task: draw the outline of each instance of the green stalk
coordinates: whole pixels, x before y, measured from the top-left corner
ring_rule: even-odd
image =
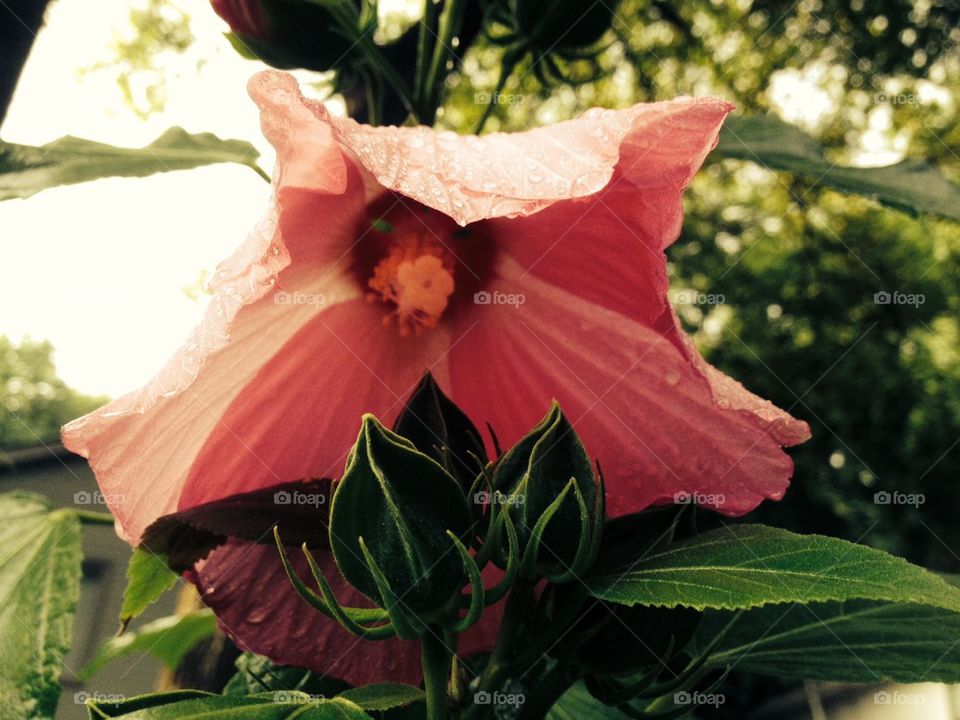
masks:
[[[420,120],[411,92],[406,83],[394,66],[384,55],[379,47],[374,43],[370,34],[367,30],[359,31],[357,27],[360,19],[356,12],[351,10],[348,3],[321,3],[331,14],[349,39],[354,39],[363,56],[365,64],[375,73],[379,73],[398,96],[406,109],[415,119]]]
[[[421,661],[424,679],[427,710],[427,720],[446,720],[447,714],[447,693],[451,662],[451,654],[442,640],[442,630],[430,627],[421,639]]]
[[[519,720],[538,720],[545,717],[547,713],[574,682],[568,675],[568,669],[565,662],[560,661],[545,676],[536,683],[536,689],[523,705],[519,716]]]
[[[497,103],[500,94],[513,71],[516,64],[519,58],[519,53],[516,49],[510,48],[504,55],[502,59],[500,73],[495,87],[490,96],[489,101],[485,107],[483,113],[474,130],[474,134],[480,134],[491,115],[493,110]]]
[[[435,122],[436,111],[440,104],[441,98],[442,84],[446,77],[446,63],[452,53],[451,44],[454,38],[460,30],[466,9],[466,0],[446,0],[439,19],[438,36],[430,64],[426,83],[422,90],[426,101],[420,121],[427,125],[431,125]]]
[[[516,651],[515,643],[532,604],[534,594],[535,582],[517,579],[507,599],[500,629],[495,645],[485,668],[479,679],[478,690],[490,692],[497,690],[506,678]]]
[[[423,15],[419,29],[414,91],[414,98],[422,112],[428,98],[424,97],[424,89],[428,83],[428,73],[434,48],[434,40],[436,36],[437,14],[437,3],[433,0],[424,0]]]

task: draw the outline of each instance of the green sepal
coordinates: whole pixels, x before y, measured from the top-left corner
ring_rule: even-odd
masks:
[[[502,504],[515,522],[521,555],[525,558],[520,570],[520,577],[532,579],[535,572],[558,581],[568,581],[589,568],[597,554],[604,520],[605,504],[603,483],[595,476],[587,451],[555,401],[542,421],[502,457],[494,469],[492,478],[493,498],[491,512],[497,511]],[[508,556],[501,539],[499,551],[493,553],[493,559],[501,568],[506,567]],[[528,551],[535,540],[537,545],[532,554]]]
[[[439,463],[416,449],[410,441],[386,429],[371,415],[365,415],[356,445],[351,452],[342,480],[338,484],[332,501],[329,534],[332,551],[342,574],[351,584],[376,602],[386,602],[391,595],[403,599],[403,611],[431,620],[467,582],[464,568],[447,533],[451,531],[459,538],[468,538],[472,528],[470,511],[460,485]],[[400,610],[395,606],[392,616]]]
[[[414,390],[397,419],[393,429],[395,433],[411,441],[417,449],[440,463],[458,481],[466,494],[487,462],[486,449],[481,435],[467,415],[443,393],[431,374],[427,372]]]

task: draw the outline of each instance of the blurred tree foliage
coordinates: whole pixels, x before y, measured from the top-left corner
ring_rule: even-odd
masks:
[[[17,345],[5,336],[0,336],[0,461],[2,461],[2,451],[45,443],[58,442],[60,426],[102,404],[106,399],[85,396],[71,389],[57,376],[52,357],[53,347],[49,342],[26,339]]]
[[[166,102],[166,83],[170,57],[184,54],[194,40],[190,27],[190,16],[176,3],[166,0],[141,0],[131,9],[129,30],[117,34],[112,45],[113,58],[82,70],[80,74],[94,72],[112,72],[127,106],[141,119],[163,110]]]

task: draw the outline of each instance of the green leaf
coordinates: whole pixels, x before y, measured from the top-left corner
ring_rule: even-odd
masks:
[[[628,720],[629,716],[615,708],[606,706],[590,695],[582,683],[577,683],[564,693],[547,714],[545,720],[581,720],[588,718],[599,720]]]
[[[279,691],[253,696],[225,696],[190,693],[183,699],[183,693],[163,693],[135,698],[118,703],[89,703],[91,718],[125,717],[138,720],[248,720],[284,720],[295,717],[299,720],[367,720],[371,717],[355,704],[341,698],[325,699],[294,691]]]
[[[164,617],[147,624],[135,631],[111,638],[101,645],[94,657],[81,672],[81,678],[88,679],[108,662],[137,652],[147,652],[158,659],[171,669],[176,669],[182,660],[200,641],[213,635],[216,628],[216,620],[211,610],[204,609],[179,616]]]
[[[15,492],[0,495],[0,579],[0,712],[4,717],[27,718],[51,717],[55,711],[60,692],[59,681],[63,659],[70,642],[75,607],[79,593],[81,569],[81,537],[80,524],[75,514],[66,510],[52,510],[47,499],[33,493]]]
[[[612,572],[587,580],[591,593],[598,598],[627,605],[682,606],[695,608],[740,609],[775,603],[833,601],[859,599],[914,603],[960,611],[960,591],[932,573],[881,551],[834,538],[815,535],[805,536],[761,525],[730,525],[691,538],[645,558],[619,572]]]
[[[927,213],[960,221],[960,188],[948,181],[932,163],[916,159],[908,159],[888,166],[865,168],[837,165],[824,158],[823,149],[819,142],[799,129],[773,116],[728,117],[720,135],[720,141],[713,154],[720,157],[750,160],[770,169],[792,172],[810,177],[819,185],[825,185],[842,192],[864,195],[892,207],[912,213]]]
[[[276,665],[265,657],[251,653],[244,653],[236,659],[237,673],[229,680],[223,691],[223,695],[255,695],[266,691],[289,690],[297,690],[313,695],[333,696],[350,688],[347,683],[325,675],[318,675],[301,668]]]
[[[904,603],[857,601],[764,607],[746,612],[730,629],[707,663],[718,668],[733,666],[738,670],[787,678],[828,680],[852,682],[960,682],[960,614],[944,609]],[[730,619],[730,612],[709,612],[697,633],[694,644],[703,648]]]
[[[246,165],[265,178],[269,179],[256,163],[258,153],[249,142],[237,140],[225,140],[209,133],[191,134],[178,127],[169,129],[152,143],[142,148],[123,148],[79,138],[67,136],[40,147],[0,142],[0,200],[28,197],[45,189],[62,185],[85,182],[111,176],[140,177],[162,172],[189,169],[211,164],[230,162]]]
[[[133,552],[127,571],[128,584],[125,590],[120,616],[121,625],[125,628],[129,621],[139,615],[165,592],[176,583],[178,576],[167,567],[165,556],[156,554],[141,548],[136,548]]]
[[[424,691],[410,685],[395,683],[381,683],[355,688],[341,693],[339,697],[347,699],[366,710],[383,711],[420,701],[425,698]]]

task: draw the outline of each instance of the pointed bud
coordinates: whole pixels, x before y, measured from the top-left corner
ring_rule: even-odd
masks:
[[[456,545],[448,532],[461,539],[469,533],[471,522],[470,511],[457,481],[436,462],[416,449],[411,442],[386,429],[371,415],[365,415],[357,442],[351,451],[344,474],[335,491],[331,506],[330,545],[341,572],[351,584],[389,611],[392,619],[396,611],[409,623],[432,621],[432,613],[444,608],[466,582],[463,562]]]
[[[212,9],[232,28],[228,39],[237,51],[246,57],[255,57],[276,68],[301,68],[319,71],[331,70],[348,57],[354,43],[343,33],[336,30],[337,25],[331,11],[319,2],[305,2],[301,0],[211,0]],[[355,1],[339,0],[346,6],[356,5]]]
[[[500,459],[493,473],[493,511],[505,510],[510,513],[516,527],[519,551],[522,559],[521,574],[529,578],[532,573],[557,581],[568,581],[589,568],[597,552],[604,522],[604,490],[594,473],[587,451],[555,401],[545,418]],[[498,564],[505,565],[503,545],[497,558]]]
[[[394,432],[411,441],[416,448],[437,461],[458,480],[465,494],[469,490],[487,462],[487,456],[483,440],[478,430],[464,412],[445,395],[435,381],[429,371],[424,376],[410,397],[394,425]]]
[[[543,52],[556,52],[561,54],[565,51],[586,48],[598,42],[612,25],[614,9],[617,3],[612,1],[597,2],[592,6],[579,0],[515,0],[514,21],[519,34],[534,48],[538,48]]]

